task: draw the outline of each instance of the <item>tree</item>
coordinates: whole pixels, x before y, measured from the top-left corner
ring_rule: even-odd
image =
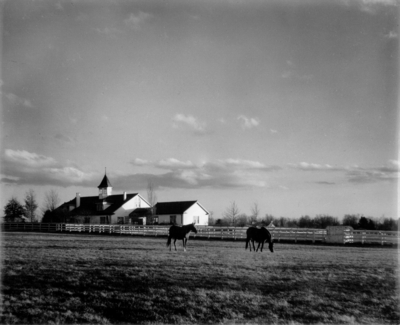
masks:
[[[356,229],[358,228],[358,224],[360,217],[360,215],[352,215],[346,214],[343,219],[342,225],[345,226],[350,226],[354,229]]]
[[[274,222],[275,219],[273,215],[268,214],[267,213],[261,222],[266,226],[268,226],[273,222]],[[275,224],[273,225],[277,226],[279,225]]]
[[[155,188],[152,182],[150,181],[148,182],[147,191],[147,196],[148,202],[152,208],[156,203],[157,201],[157,196],[155,190]]]
[[[210,226],[215,224],[216,220],[214,218],[214,213],[213,211],[209,211],[208,221],[208,225]]]
[[[260,212],[259,208],[257,203],[255,202],[251,208],[251,216],[249,218],[249,222],[252,224],[254,224],[258,222],[258,220]]]
[[[248,223],[249,218],[246,214],[242,213],[244,214],[239,214],[237,218],[236,225],[236,226],[241,227],[243,227],[249,224]]]
[[[359,229],[370,230],[374,230],[376,229],[375,222],[371,219],[367,218],[363,216],[359,219],[358,226]]]
[[[235,201],[233,201],[231,205],[227,208],[225,214],[224,213],[224,218],[227,220],[230,225],[235,226],[237,222],[237,219],[239,214],[239,210]]]
[[[35,192],[31,189],[29,189],[26,193],[24,201],[25,203],[24,207],[25,209],[25,216],[31,221],[29,222],[34,222],[35,220],[35,212],[38,207],[38,204],[37,204]]]
[[[57,190],[51,189],[45,193],[44,204],[43,210],[44,214],[48,209],[51,213],[52,212],[59,206],[60,200]]]
[[[154,208],[155,205],[157,201],[157,197],[153,183],[150,181],[148,182],[147,191],[147,198],[151,208],[150,211],[149,220],[146,221],[150,224],[153,223],[153,217],[155,213]]]
[[[398,230],[398,227],[399,221],[394,220],[396,219],[388,218],[384,218],[382,223],[379,226],[379,230],[383,230],[396,231]]]
[[[18,219],[23,217],[25,213],[25,212],[23,207],[15,197],[12,197],[5,206],[4,209],[4,218],[6,222],[15,222],[17,218]]]
[[[303,216],[302,216],[299,218],[298,225],[300,228],[313,228],[313,220],[307,215]]]
[[[329,226],[336,226],[340,225],[340,223],[336,217],[334,217],[327,215],[316,215],[316,217],[314,219],[314,227],[318,229],[324,229]]]

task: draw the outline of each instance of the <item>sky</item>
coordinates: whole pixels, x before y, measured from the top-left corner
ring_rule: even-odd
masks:
[[[54,190],[59,194],[60,204],[74,198],[77,192],[82,196],[95,196],[106,169],[114,194],[139,193],[145,198],[149,181],[155,186],[158,202],[197,200],[218,219],[234,202],[242,213],[250,214],[256,204],[261,215],[294,218],[324,214],[340,218],[347,214],[361,214],[375,218],[397,218],[399,162],[398,152],[399,2],[392,0],[239,1],[221,0],[171,1],[15,0],[1,2],[1,140],[0,191],[2,208],[13,196],[22,203],[27,191],[33,189],[41,206],[47,191]]]

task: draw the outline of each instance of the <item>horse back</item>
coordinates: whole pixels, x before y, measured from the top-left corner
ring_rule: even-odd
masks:
[[[186,235],[182,227],[176,226],[174,225],[170,227],[169,232],[169,236],[175,239],[183,239],[185,236]]]
[[[257,242],[259,242],[263,241],[267,239],[271,236],[269,231],[264,227],[259,228],[253,227],[249,227],[246,232],[248,238],[251,238]]]

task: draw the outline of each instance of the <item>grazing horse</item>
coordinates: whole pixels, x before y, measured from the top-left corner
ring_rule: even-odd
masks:
[[[253,227],[249,227],[246,232],[247,236],[246,241],[246,245],[245,250],[249,246],[249,242],[251,241],[250,246],[250,252],[251,250],[251,245],[253,245],[253,249],[257,252],[261,244],[261,253],[265,244],[266,240],[269,244],[269,249],[272,253],[273,251],[273,240],[270,232],[264,227],[259,228]],[[258,244],[257,250],[255,250],[254,242],[255,240]]]
[[[174,243],[175,249],[176,251],[176,240],[178,239],[182,239],[184,251],[186,251],[186,244],[189,237],[190,230],[197,234],[197,229],[195,228],[194,223],[192,224],[186,225],[179,227],[181,226],[176,226],[174,225],[170,227],[169,232],[169,236],[167,242],[167,247],[170,247],[170,252],[172,247],[171,243],[171,239],[174,239]]]

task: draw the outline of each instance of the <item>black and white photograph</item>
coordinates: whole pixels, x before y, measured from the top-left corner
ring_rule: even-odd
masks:
[[[399,0],[0,0],[0,64],[1,124],[0,133],[1,275],[0,324],[350,324],[400,324],[399,186]]]

